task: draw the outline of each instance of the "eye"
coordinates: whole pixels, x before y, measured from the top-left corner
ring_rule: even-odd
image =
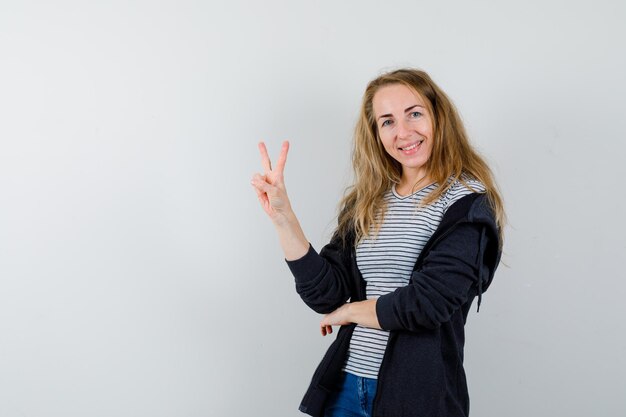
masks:
[[[417,111],[413,111],[415,112],[411,112],[411,117],[417,118],[418,117],[422,115],[423,114]]]
[[[389,119],[386,120],[385,119],[381,125],[381,127],[387,126],[387,125],[391,123],[391,120]]]

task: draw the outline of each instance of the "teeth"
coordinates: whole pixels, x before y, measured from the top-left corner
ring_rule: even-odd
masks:
[[[414,149],[415,148],[424,141],[421,141],[411,146],[404,148],[400,148],[405,151]]]

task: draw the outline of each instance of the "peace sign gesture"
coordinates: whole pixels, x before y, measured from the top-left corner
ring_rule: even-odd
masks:
[[[291,206],[287,194],[284,182],[284,171],[289,145],[289,141],[284,141],[281,150],[276,166],[272,169],[271,162],[264,142],[259,142],[258,147],[261,154],[261,158],[264,171],[264,175],[256,174],[253,177],[251,183],[255,188],[259,200],[263,208],[275,225],[280,225],[287,221],[287,217],[291,214]]]

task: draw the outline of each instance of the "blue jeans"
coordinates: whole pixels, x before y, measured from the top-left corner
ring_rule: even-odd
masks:
[[[342,378],[340,389],[338,392],[331,394],[325,409],[324,417],[371,417],[373,402],[377,386],[377,380],[373,379],[356,376],[350,373],[344,372]]]

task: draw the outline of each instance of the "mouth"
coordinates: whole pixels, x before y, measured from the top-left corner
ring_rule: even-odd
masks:
[[[402,151],[403,153],[407,154],[411,154],[416,152],[424,141],[424,139],[417,141],[404,147],[399,147],[398,149]]]

